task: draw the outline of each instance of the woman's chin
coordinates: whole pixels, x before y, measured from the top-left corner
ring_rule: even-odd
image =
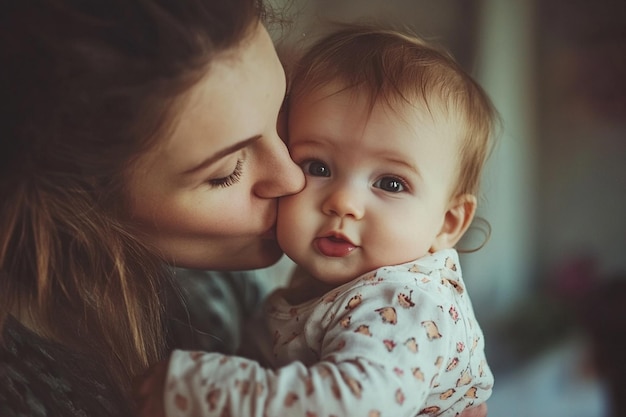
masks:
[[[227,270],[246,270],[259,269],[269,267],[275,264],[281,259],[283,252],[274,239],[268,239],[261,242],[261,243],[232,257],[228,260],[224,260],[224,264],[218,269]]]
[[[284,253],[278,245],[277,240],[271,239],[264,242],[260,256],[259,262],[258,266],[253,267],[253,269],[262,268],[268,267],[273,265],[279,261]]]

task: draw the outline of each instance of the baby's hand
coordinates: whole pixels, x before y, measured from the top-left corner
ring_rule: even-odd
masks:
[[[136,412],[138,417],[165,417],[164,402],[164,392],[165,384],[168,368],[169,360],[165,360],[152,365],[146,373],[135,381],[133,389],[133,395],[135,402]]]
[[[487,415],[487,407],[486,403],[483,403],[478,406],[469,408],[465,410],[461,413],[459,417],[486,417]]]

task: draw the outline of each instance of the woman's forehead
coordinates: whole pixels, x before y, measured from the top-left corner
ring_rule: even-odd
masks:
[[[170,134],[158,141],[145,159],[150,160],[164,168],[169,166],[176,171],[184,171],[206,159],[239,142],[264,133],[269,128],[275,129],[277,116],[285,89],[285,81],[284,74],[271,40],[264,27],[259,25],[256,30],[247,40],[228,52],[219,56],[213,61],[203,77],[187,93],[177,106],[174,117],[175,122]]]

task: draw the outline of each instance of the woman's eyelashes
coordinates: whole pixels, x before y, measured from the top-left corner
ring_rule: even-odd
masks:
[[[243,172],[243,159],[238,159],[235,167],[232,173],[224,177],[216,178],[208,180],[208,183],[213,187],[222,187],[222,188],[231,186],[239,182]]]

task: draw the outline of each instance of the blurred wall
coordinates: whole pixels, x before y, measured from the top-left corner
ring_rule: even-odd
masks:
[[[536,164],[535,155],[536,137],[534,65],[535,61],[533,3],[528,1],[510,0],[485,0],[474,3],[478,9],[476,30],[478,34],[477,39],[476,68],[473,72],[492,99],[502,118],[502,128],[495,150],[488,163],[484,174],[482,188],[483,196],[478,214],[485,218],[492,226],[492,237],[481,251],[463,256],[463,265],[478,317],[487,326],[487,320],[494,319],[528,295],[530,278],[537,272],[533,242],[536,238],[535,207],[535,196]]]
[[[549,279],[553,268],[586,256],[594,261],[600,276],[626,270],[626,2],[619,0],[600,0],[592,2],[580,0],[553,0],[548,2],[538,2],[538,20],[541,30],[538,42],[539,72],[538,87],[541,92],[537,105],[540,122],[539,138],[541,152],[537,155],[541,177],[537,198],[538,225],[541,235],[537,243],[539,254],[539,265],[544,273],[539,279]]]

